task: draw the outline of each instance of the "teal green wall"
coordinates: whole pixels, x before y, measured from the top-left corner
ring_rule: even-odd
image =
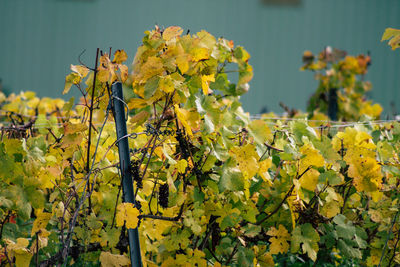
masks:
[[[92,66],[96,47],[106,49],[111,46],[115,49],[122,48],[128,52],[131,61],[145,30],[153,28],[155,23],[161,26],[178,25],[194,33],[204,28],[214,35],[234,40],[236,44],[243,45],[252,55],[251,61],[255,73],[249,93],[242,98],[246,110],[257,114],[264,105],[270,110],[280,113],[282,109],[277,105],[281,101],[292,107],[304,109],[308,97],[316,87],[312,74],[298,71],[301,65],[301,56],[304,50],[318,52],[327,45],[347,50],[353,54],[371,52],[372,64],[367,79],[371,80],[374,86],[371,96],[388,109],[391,101],[395,101],[400,113],[400,52],[391,50],[386,44],[379,41],[385,27],[400,27],[400,0],[301,0],[299,5],[270,5],[261,0],[77,0],[0,0],[0,76],[5,91],[35,90],[42,96],[60,97],[62,91],[65,75],[69,72],[69,64],[78,64],[78,55],[86,48],[83,61]]]

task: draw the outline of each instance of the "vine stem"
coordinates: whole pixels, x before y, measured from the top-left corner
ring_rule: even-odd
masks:
[[[37,249],[35,257],[36,257],[36,266],[39,266],[39,236],[38,236],[40,232],[41,231],[37,232],[36,233],[36,249]]]
[[[239,242],[237,242],[229,258],[225,264],[225,265],[229,266],[229,264],[233,258],[233,257],[236,253],[238,248]]]
[[[393,219],[391,227],[390,227],[388,235],[383,249],[382,252],[380,260],[378,267],[382,266],[382,262],[384,257],[386,248],[391,234],[396,221],[400,211],[400,209],[399,208],[395,215]]]
[[[87,173],[89,173],[90,165],[90,155],[91,139],[92,127],[93,113],[94,97],[96,81],[98,63],[99,49],[100,48],[97,48],[96,55],[94,73],[92,88],[91,97],[91,103],[89,109],[89,124],[88,141],[86,169]],[[92,206],[91,203],[91,197],[90,195],[88,199],[89,201],[89,205],[88,210],[90,211]],[[90,191],[90,185],[87,190]],[[88,179],[90,179],[90,175],[88,175]]]
[[[113,216],[112,223],[110,228],[113,228],[114,226],[116,216],[117,210],[118,202],[122,187],[120,186],[119,185],[119,189],[118,191],[115,205],[114,210]]]
[[[157,140],[158,134],[159,133],[157,133],[161,126],[162,122],[162,120],[159,120],[156,126],[156,130],[157,130],[156,134],[152,136],[148,143],[147,147],[145,151],[147,151],[150,147],[153,142],[153,144],[150,152],[148,161],[147,161],[141,177],[141,179],[142,181],[145,176],[147,171],[148,166],[150,162],[151,157],[156,147],[155,144]],[[168,100],[168,95],[166,98],[165,103],[161,117],[163,117],[171,101],[172,104],[173,97],[175,93],[175,90],[171,95],[169,99]],[[146,155],[146,153],[143,153],[143,155],[139,163],[139,167],[142,164]],[[136,189],[135,196],[137,195],[139,188],[137,187]]]
[[[14,266],[15,266],[9,257],[7,250],[7,247],[4,248],[4,253],[8,262],[11,267]]]
[[[392,260],[393,262],[395,255],[396,257],[396,251],[398,244],[400,240],[400,231],[398,231],[397,235],[397,239],[393,249],[393,254],[388,264],[388,266],[391,266]]]
[[[278,204],[274,210],[260,221],[255,224],[260,225],[269,218],[276,213],[287,199],[291,194],[295,186],[293,183],[289,190],[286,194],[282,201]],[[307,171],[311,169],[311,166],[309,166],[305,171],[296,178],[299,179],[307,172]]]
[[[183,212],[184,204],[182,204],[178,215],[174,217],[169,217],[157,215],[149,214],[144,214],[137,216],[140,218],[146,219],[145,218],[155,219],[169,221],[179,221],[182,216]]]
[[[0,240],[2,239],[3,229],[5,224],[11,215],[11,211],[8,211],[7,215],[6,216],[2,222],[1,221],[0,234]]]

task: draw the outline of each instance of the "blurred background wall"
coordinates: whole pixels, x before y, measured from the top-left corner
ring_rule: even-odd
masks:
[[[316,54],[328,45],[337,48],[347,50],[350,54],[371,53],[372,65],[366,78],[372,82],[373,90],[370,95],[376,101],[383,105],[386,113],[391,114],[391,104],[392,100],[400,113],[400,51],[392,51],[387,44],[379,42],[386,27],[400,28],[400,0],[212,0],[30,0],[0,0],[0,77],[3,90],[8,93],[31,90],[37,92],[39,96],[61,97],[64,84],[64,77],[69,71],[70,64],[78,64],[78,56],[85,49],[87,50],[81,59],[91,67],[94,63],[95,48],[108,49],[126,49],[131,62],[145,30],[152,29],[156,23],[161,27],[178,25],[195,33],[203,28],[216,36],[234,40],[235,44],[244,46],[253,57],[249,60],[254,69],[254,77],[250,85],[250,91],[242,97],[245,110],[254,114],[258,113],[264,108],[279,113],[284,112],[279,106],[280,100],[290,107],[305,109],[307,99],[317,86],[312,73],[299,71],[303,51],[310,50]],[[73,93],[63,97],[69,98]]]

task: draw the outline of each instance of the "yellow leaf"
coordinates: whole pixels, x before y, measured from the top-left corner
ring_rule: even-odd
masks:
[[[258,159],[259,157],[253,144],[247,144],[247,145],[239,147],[235,147],[230,150],[229,153],[235,158],[239,168],[249,179],[251,178],[258,172],[259,168]]]
[[[188,111],[184,109],[178,108],[180,107],[176,104],[175,103],[174,108],[175,112],[177,117],[179,121],[184,127],[186,131],[189,136],[193,136],[193,134],[190,126],[187,120],[189,117],[189,111]]]
[[[346,56],[343,62],[342,68],[348,70],[353,71],[357,71],[359,70],[359,66],[358,61],[355,57],[351,56]]]
[[[171,26],[167,28],[164,31],[162,36],[165,41],[168,41],[181,35],[183,31],[183,29],[177,26]]]
[[[116,221],[116,225],[120,227],[121,225],[122,227],[125,221],[127,229],[132,229],[136,228],[138,224],[138,220],[139,212],[134,206],[132,203],[120,203],[117,208]]]
[[[146,111],[142,110],[137,114],[130,118],[129,123],[129,124],[134,126],[135,127],[142,124],[147,121],[150,116],[150,113]]]
[[[30,252],[34,254],[37,253],[38,249],[39,246],[39,250],[40,249],[47,246],[48,244],[48,237],[51,233],[45,229],[42,228],[38,233],[37,231],[38,235],[37,233],[38,242],[33,242],[33,243],[30,249]]]
[[[137,75],[139,79],[139,82],[144,82],[146,81],[153,76],[161,74],[164,70],[163,68],[163,64],[161,58],[153,56],[148,58],[146,62],[141,66],[140,71]]]
[[[176,167],[179,173],[184,174],[186,170],[188,163],[185,159],[182,159],[178,161]]]
[[[170,255],[166,260],[165,259],[161,265],[161,267],[169,267],[176,266],[174,258],[173,259]]]
[[[130,109],[134,109],[146,107],[148,105],[146,100],[138,98],[134,98],[130,100],[128,104],[128,108]]]
[[[201,32],[196,33],[196,35],[200,40],[199,45],[202,45],[200,46],[205,47],[211,50],[213,49],[216,43],[216,38],[212,35],[206,31],[204,30],[199,31]]]
[[[29,240],[25,238],[17,238],[17,241],[15,249],[26,248],[29,244]]]
[[[86,77],[90,70],[86,67],[81,65],[72,65],[72,63],[70,69],[74,72],[76,73],[82,78]]]
[[[36,215],[37,217],[34,222],[33,225],[31,232],[31,236],[37,235],[35,234],[40,231],[42,230],[40,229],[45,229],[48,223],[48,222],[52,216],[52,215],[53,214],[44,212],[41,210],[39,211],[38,211]]]
[[[272,159],[270,158],[268,158],[260,162],[259,163],[259,167],[258,174],[262,177],[264,181],[267,181],[270,185],[272,184],[270,180],[271,180],[271,178],[268,172],[268,170],[272,165]]]
[[[55,210],[54,209],[57,218],[63,218],[66,212],[65,209],[64,203],[61,200],[56,207]]]
[[[320,174],[317,170],[313,169],[309,169],[306,173],[304,173],[302,177],[299,180],[301,187],[302,187],[310,191],[314,191],[318,183],[318,179]]]
[[[378,104],[371,105],[371,101],[367,101],[362,107],[360,111],[360,114],[365,114],[375,119],[379,117],[383,110],[383,108]]]
[[[336,215],[340,213],[340,206],[338,202],[333,200],[324,204],[320,211],[322,215],[330,219],[331,218],[335,217]]]
[[[353,178],[353,183],[358,192],[373,192],[378,190],[381,188],[383,175],[382,175],[380,166],[374,158],[367,157],[363,158],[354,159],[350,166],[348,170],[348,176]]]
[[[55,179],[53,175],[48,171],[50,170],[42,169],[39,173],[38,178],[39,176],[38,180],[40,181],[41,187],[43,189],[50,189],[54,187],[55,186],[54,183]]]
[[[345,132],[338,132],[332,140],[332,145],[335,150],[341,153],[345,151],[344,159],[347,163],[351,163],[354,159],[356,161],[360,159],[360,156],[367,157],[376,157],[376,145],[373,143],[372,138],[367,132],[359,131],[355,128],[347,127]]]
[[[273,260],[272,254],[269,252],[266,253],[260,257],[259,256],[258,261],[263,264],[258,265],[260,266],[267,267],[271,267],[275,266],[275,264]]]
[[[240,70],[239,75],[238,85],[245,84],[251,81],[253,77],[253,70],[252,66],[247,64],[243,70]]]
[[[270,140],[272,140],[272,136],[273,137],[270,129],[265,121],[261,120],[254,120],[250,122],[248,126],[250,134],[251,134],[257,143],[262,144],[267,141]]]
[[[189,69],[189,59],[190,61],[189,55],[185,54],[179,54],[176,58],[176,63],[178,67],[182,74],[185,74]]]
[[[284,226],[280,224],[278,228],[272,227],[268,230],[267,235],[271,236],[272,237],[268,240],[271,242],[270,247],[270,253],[272,254],[285,253],[289,250],[289,245],[288,241],[291,237],[287,230]]]
[[[116,225],[120,227],[124,225],[126,213],[125,215],[125,208],[124,203],[120,203],[122,204],[119,204],[117,208],[116,219]]]
[[[126,52],[123,50],[117,50],[114,54],[113,64],[114,63],[120,64],[125,61],[126,61],[128,57]]]
[[[86,131],[89,128],[83,123],[75,123],[67,122],[63,124],[64,130],[64,135],[67,135],[82,132]]]
[[[81,133],[77,133],[73,134],[69,134],[64,136],[61,146],[61,148],[66,148],[70,147],[74,145],[80,145],[82,141],[83,137]]]
[[[192,56],[192,60],[195,62],[199,62],[197,61],[208,59],[209,57],[209,50],[207,48],[201,47],[196,47],[191,50],[190,53]]]
[[[99,70],[96,75],[98,80],[101,82],[105,83],[105,82],[109,81],[110,74],[109,70],[105,69],[101,69],[103,70]]]
[[[368,214],[369,214],[372,221],[377,223],[381,223],[383,218],[382,219],[382,214],[379,210],[370,209],[368,210]]]
[[[174,89],[174,84],[170,75],[168,75],[161,78],[159,84],[159,88],[163,91],[167,93],[171,93],[173,92],[175,88]]]
[[[304,157],[300,159],[300,163],[299,174],[302,174],[308,167],[312,167],[312,166],[316,167],[320,167],[324,166],[325,162],[323,157],[319,152],[319,151],[314,148],[310,143],[307,143],[300,148],[300,152],[304,155]]]
[[[371,196],[373,201],[376,202],[380,201],[384,195],[383,192],[379,191],[373,191],[372,193],[371,191]]]
[[[143,228],[146,229],[146,236],[147,236],[153,240],[161,240],[166,237],[164,235],[163,237],[163,232],[168,229],[173,225],[173,222],[160,220],[157,221],[145,220],[143,222],[142,220],[143,226]]]
[[[119,67],[121,74],[121,80],[123,83],[127,80],[128,76],[128,67],[125,65],[120,65],[117,67]]]
[[[394,50],[400,47],[400,30],[398,29],[391,28],[387,28],[384,33],[382,37],[381,41],[388,40],[389,40],[389,43],[388,43],[392,48]]]
[[[16,258],[15,266],[18,267],[29,267],[30,265],[31,259],[33,255],[30,252],[26,251],[20,251],[18,250],[13,252],[15,252],[15,260]]]
[[[29,267],[32,256],[32,255],[31,251],[26,247],[29,245],[29,240],[25,238],[18,238],[16,243],[11,240],[7,239],[3,240],[7,245],[7,250],[10,252],[14,253],[16,261],[15,263],[17,267]]]
[[[68,93],[70,89],[73,84],[79,84],[81,80],[81,78],[78,73],[73,72],[66,76],[65,80],[65,84],[64,88],[63,93],[64,94]]]
[[[117,267],[130,266],[130,260],[127,256],[123,255],[120,255],[112,254],[109,252],[103,252],[105,251],[101,252],[99,260],[100,260],[101,264],[102,267]]]
[[[209,87],[209,82],[214,82],[215,80],[214,74],[209,74],[211,75],[204,75],[201,77],[202,89],[204,94],[207,95],[210,93],[212,93],[212,91]]]

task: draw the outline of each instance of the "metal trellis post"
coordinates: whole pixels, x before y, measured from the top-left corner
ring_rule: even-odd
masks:
[[[122,177],[123,198],[123,202],[133,203],[136,207],[132,176],[130,170],[130,162],[129,147],[127,133],[127,129],[125,117],[125,106],[123,100],[122,84],[119,82],[115,82],[112,86],[113,106],[116,128],[117,138],[118,142],[117,142],[119,153],[120,165],[120,169]],[[132,267],[142,267],[138,228],[133,229],[128,229],[128,234],[131,263]]]
[[[335,88],[330,88],[329,92],[328,101],[328,116],[331,120],[335,121],[337,120],[338,104],[338,100],[337,89]]]

